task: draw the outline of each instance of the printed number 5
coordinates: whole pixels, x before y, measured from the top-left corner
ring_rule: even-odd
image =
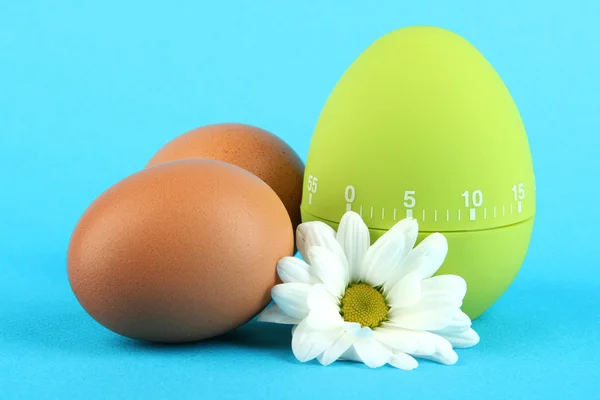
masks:
[[[404,206],[408,208],[412,208],[415,206],[416,202],[415,195],[415,191],[405,191],[404,200]]]
[[[318,178],[311,175],[310,174],[308,181],[308,191],[314,193],[318,192],[317,191],[318,185]]]

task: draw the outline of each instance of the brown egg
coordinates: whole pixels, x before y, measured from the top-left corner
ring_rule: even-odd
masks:
[[[103,326],[126,337],[156,342],[184,342],[201,340],[222,334],[243,325],[268,305],[271,299],[270,290],[277,281],[276,264],[279,259],[293,254],[293,231],[286,209],[276,194],[266,183],[242,168],[223,162],[211,160],[184,160],[162,164],[136,173],[115,184],[94,201],[81,218],[73,232],[68,250],[68,276],[73,292],[84,309]]]
[[[188,158],[206,158],[224,161],[241,167],[253,173],[266,182],[278,195],[284,203],[292,221],[294,231],[301,221],[300,208],[303,184],[304,166],[303,162],[294,150],[282,140],[270,132],[254,126],[235,123],[224,123],[204,126],[190,131],[181,135],[168,143],[154,155],[146,166],[152,166],[164,162]]]

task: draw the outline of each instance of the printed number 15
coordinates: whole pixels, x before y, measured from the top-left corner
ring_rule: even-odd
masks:
[[[512,186],[512,190],[514,194],[514,199],[515,201],[522,200],[524,199],[525,195],[524,185],[525,184],[521,183],[517,186],[517,185]]]

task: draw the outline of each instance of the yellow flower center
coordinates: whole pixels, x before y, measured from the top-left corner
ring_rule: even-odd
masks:
[[[340,313],[345,321],[350,322],[355,322],[360,323],[362,327],[376,328],[383,322],[387,320],[387,315],[390,308],[386,303],[383,294],[378,290],[364,283],[357,283],[349,285],[341,301]]]

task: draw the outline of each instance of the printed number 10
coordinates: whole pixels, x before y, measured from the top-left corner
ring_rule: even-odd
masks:
[[[471,200],[474,207],[478,207],[482,205],[483,201],[483,195],[481,190],[476,190],[472,192],[471,196],[469,196],[469,191],[465,191],[461,196],[463,196],[465,200],[465,207],[470,207],[470,200]]]

